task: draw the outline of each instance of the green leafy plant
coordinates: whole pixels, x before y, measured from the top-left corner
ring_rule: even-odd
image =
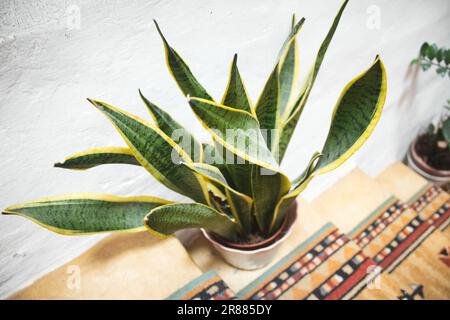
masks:
[[[426,132],[419,136],[416,145],[416,150],[424,161],[429,165],[434,168],[442,170],[450,170],[450,117],[446,112],[436,124],[430,123]],[[427,41],[421,45],[418,57],[410,63],[419,65],[424,72],[434,67],[437,74],[443,77],[450,76],[450,49],[440,47],[435,44],[430,45]],[[447,104],[443,107],[448,111],[450,107],[450,100],[447,100]]]
[[[306,19],[296,22],[294,15],[289,35],[283,45],[274,67],[255,106],[248,96],[237,65],[237,55],[233,58],[228,84],[221,102],[217,103],[195,77],[188,66],[163,35],[157,23],[156,27],[163,41],[168,68],[196,116],[212,137],[212,142],[200,143],[186,128],[138,91],[154,122],[150,123],[104,102],[87,99],[108,118],[124,139],[128,147],[108,147],[92,149],[69,157],[55,166],[68,169],[89,169],[103,164],[117,163],[141,166],[166,187],[193,200],[193,203],[176,203],[148,196],[122,198],[98,194],[78,194],[37,200],[9,207],[3,213],[23,216],[53,231],[64,234],[84,234],[94,232],[133,231],[146,229],[163,237],[183,228],[203,228],[231,241],[249,242],[256,237],[266,238],[279,229],[288,208],[313,178],[337,168],[345,161],[367,140],[379,120],[386,96],[386,73],[382,62],[378,56],[367,70],[348,83],[340,95],[331,118],[331,126],[322,151],[314,154],[303,172],[291,181],[278,167],[309,97],[325,55],[348,1],[344,1],[320,48],[313,65],[300,89],[296,89],[298,64],[298,51],[296,37]],[[234,139],[229,139],[229,131],[235,134]],[[276,134],[263,135],[267,130]]]
[[[450,78],[450,50],[443,47],[439,47],[435,44],[430,45],[427,41],[421,46],[418,58],[412,60],[412,64],[420,65],[423,71],[426,71],[433,67],[435,68],[437,74],[443,77],[448,75]]]

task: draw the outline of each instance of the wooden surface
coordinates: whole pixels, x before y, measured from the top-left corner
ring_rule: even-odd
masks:
[[[34,284],[11,297],[13,299],[163,299],[180,287],[197,277],[202,273],[194,264],[179,241],[173,237],[162,240],[155,238],[147,232],[141,232],[132,234],[116,234],[105,239],[69,263],[52,272],[40,279]]]
[[[388,167],[379,175],[374,180],[381,185],[385,190],[391,193],[396,195],[401,201],[406,202],[425,186],[428,184],[427,180],[413,171],[404,164],[400,162],[396,162]]]
[[[376,182],[359,169],[355,169],[344,177],[314,200],[312,204],[324,221],[329,221],[333,223],[345,233],[351,231],[354,227],[375,210],[393,194],[386,191]]]

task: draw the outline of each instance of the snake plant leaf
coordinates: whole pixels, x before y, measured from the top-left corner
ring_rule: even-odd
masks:
[[[300,176],[295,179],[292,183],[292,189],[294,190],[296,189],[306,181],[309,176],[311,176],[311,175],[314,170],[314,166],[316,162],[322,155],[320,152],[315,152],[317,153],[314,153],[307,167]]]
[[[283,123],[280,135],[278,136],[279,140],[275,145],[278,149],[276,151],[280,164],[284,156],[288,145],[308,99],[328,48],[333,37],[348,1],[349,0],[345,0],[341,6],[339,11],[337,14],[329,31],[321,45],[312,68],[308,74],[297,98],[294,103],[285,110],[281,117]]]
[[[196,203],[179,203],[165,205],[154,209],[145,217],[144,224],[150,232],[158,236],[163,237],[170,235],[179,230],[189,228],[203,228],[208,231],[211,231],[226,239],[233,240],[238,231],[238,224],[226,215],[204,205]]]
[[[68,169],[81,170],[89,169],[100,165],[109,164],[127,164],[140,166],[140,163],[135,159],[133,152],[129,148],[123,147],[100,147],[87,150],[70,156],[64,159],[64,161],[53,165],[56,167]]]
[[[285,211],[295,199],[306,187],[315,176],[326,173],[337,168],[359,149],[370,136],[379,120],[386,98],[387,82],[385,69],[383,64],[378,56],[370,68],[354,79],[345,87],[334,109],[331,126],[328,136],[319,158],[317,154],[313,156],[305,174],[300,177],[294,190],[280,200],[275,211],[274,218],[271,228],[272,231],[276,229],[282,221]],[[313,170],[311,170],[311,164],[318,160]]]
[[[447,118],[447,119],[443,121],[442,126],[442,133],[444,137],[445,141],[447,141],[447,143],[450,143],[450,118]]]
[[[264,139],[260,133],[258,120],[248,112],[224,106],[204,99],[196,98],[190,98],[189,103],[192,109],[201,123],[212,136],[214,141],[221,144],[225,148],[242,159],[269,169],[276,170],[277,164],[272,155],[265,145]]]
[[[202,146],[192,134],[180,124],[176,121],[166,112],[147,99],[142,93],[140,89],[139,92],[141,98],[148,109],[154,121],[158,127],[160,129],[168,136],[172,138],[191,158],[195,162],[201,161],[202,157]]]
[[[249,196],[252,196],[251,187],[251,173],[253,164],[236,155],[227,149],[220,142],[215,142],[217,152],[221,154],[223,158],[224,164],[227,173],[230,178],[229,183],[232,188],[236,190]],[[220,165],[218,168],[223,172]]]
[[[231,66],[230,74],[228,82],[221,104],[230,107],[237,109],[243,110],[253,114],[254,112],[250,99],[248,96],[246,89],[237,66],[237,54],[235,54]]]
[[[182,163],[185,165],[196,173],[202,176],[207,181],[213,184],[221,190],[224,190],[231,212],[237,223],[242,227],[245,232],[250,233],[252,225],[252,209],[253,201],[250,197],[231,188],[218,168],[204,163],[191,163],[193,164]]]
[[[220,171],[225,178],[229,186],[233,189],[248,196],[252,196],[251,187],[251,172],[253,164],[250,163],[237,156],[225,148],[222,144],[215,142],[214,145],[208,143],[204,144],[205,163],[212,165],[220,170]]]
[[[203,98],[209,100],[213,100],[212,98],[202,86],[195,77],[188,66],[179,55],[169,44],[159,27],[158,23],[154,19],[154,22],[158,32],[162,39],[164,45],[166,58],[166,62],[170,72],[177,83],[179,87],[185,96],[190,96]]]
[[[370,68],[347,84],[340,96],[336,105],[333,113],[331,126],[324,146],[321,152],[323,156],[319,160],[313,175],[319,175],[333,170],[338,167],[359,149],[370,136],[379,120],[385,103],[387,90],[386,70],[381,60],[378,56]]]
[[[213,166],[219,169],[229,185],[233,186],[233,179],[232,179],[229,171],[222,154],[218,152],[214,144],[208,142],[206,143],[202,143],[203,151],[203,163],[205,163]]]
[[[293,90],[298,77],[299,68],[298,57],[298,47],[296,37],[305,20],[303,17],[296,25],[295,22],[295,14],[292,20],[292,28],[288,38],[285,43],[281,52],[282,55],[279,59],[280,62],[279,73],[280,93],[279,112],[282,116],[291,98]]]
[[[278,75],[279,73],[279,65],[277,64],[273,70],[266,83],[255,107],[257,118],[260,125],[260,129],[263,130],[263,136],[266,142],[267,147],[272,151],[272,144],[274,140],[274,134],[275,133],[279,123],[279,116],[280,88]]]
[[[12,206],[5,209],[2,213],[21,216],[26,218],[54,232],[66,235],[78,235],[102,232],[123,231],[140,231],[145,230],[143,223],[144,217],[153,209],[163,205],[172,203],[162,199],[147,196],[129,197],[120,197],[108,195],[91,193],[80,193],[61,196],[44,198]]]
[[[291,40],[296,37],[296,36],[301,29],[305,21],[305,18],[300,18],[299,22],[295,23],[296,19],[296,17],[294,13],[291,22],[291,30],[288,36],[284,42],[278,54],[277,61],[277,62],[281,61],[283,56],[285,55],[289,48],[291,43]]]
[[[87,99],[108,118],[119,132],[129,147],[140,164],[159,181],[170,189],[186,196],[198,202],[204,203],[208,203],[208,195],[204,185],[205,183],[184,166],[180,165],[181,161],[188,162],[192,162],[190,158],[174,141],[158,128],[131,114],[100,101]]]
[[[275,232],[281,225],[285,216],[286,211],[290,207],[297,197],[306,187],[312,179],[313,175],[314,168],[321,154],[316,152],[312,157],[309,162],[306,168],[303,172],[293,183],[292,190],[288,193],[282,196],[280,200],[277,203],[275,208],[273,212],[272,219],[269,230],[269,234]]]
[[[272,217],[275,210],[276,205],[281,198],[289,192],[291,185],[288,177],[279,172],[275,172],[255,166],[253,166],[252,175],[252,192],[254,201],[255,215],[259,228],[267,234],[269,231],[270,225],[272,221]]]

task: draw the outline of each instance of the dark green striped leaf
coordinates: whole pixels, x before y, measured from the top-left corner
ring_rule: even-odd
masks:
[[[63,162],[59,163],[55,163],[54,166],[59,168],[83,170],[106,164],[127,164],[136,165],[140,166],[140,163],[137,161],[132,152],[129,148],[119,147],[102,147],[92,149],[79,153],[73,155],[66,158]]]
[[[227,87],[221,104],[230,107],[246,111],[253,114],[252,106],[237,66],[237,54],[235,54],[233,60],[231,67],[229,79]]]
[[[191,162],[190,158],[179,146],[157,127],[119,109],[102,102],[93,100],[89,100],[92,104],[104,114],[113,124],[119,132],[141,165],[159,181],[170,189],[193,199],[198,202],[204,203],[208,203],[208,198],[206,190],[204,190],[203,181],[199,180],[193,173],[184,166],[180,165],[180,161]]]
[[[154,20],[157,30],[161,37],[165,48],[166,60],[169,70],[183,93],[186,96],[197,97],[206,99],[213,100],[212,98],[201,85],[192,73],[190,69],[187,65],[179,55],[169,44],[162,33],[156,21]]]
[[[313,170],[318,158],[322,155],[319,153],[315,153],[310,160],[307,166],[301,175],[293,183],[292,191],[284,195],[281,198],[277,203],[273,214],[272,219],[270,226],[270,233],[276,232],[281,225],[284,219],[286,213],[288,209],[292,204],[300,193],[304,190],[312,179],[313,175]]]
[[[313,173],[315,164],[318,159],[323,155],[317,151],[316,153],[314,153],[308,165],[301,175],[295,179],[292,183],[292,189],[294,190],[301,186],[309,177]]]
[[[201,144],[197,141],[193,135],[180,124],[176,121],[166,112],[147,99],[139,89],[139,93],[144,103],[147,107],[153,119],[159,128],[185,151],[191,158],[195,162],[201,161],[202,155],[202,148]]]
[[[268,170],[257,166],[253,166],[252,177],[252,192],[254,201],[255,215],[259,227],[267,236],[275,210],[276,205],[281,198],[290,191],[291,185],[289,179],[281,173]]]
[[[189,228],[203,228],[208,231],[211,231],[227,239],[232,240],[235,238],[238,232],[238,225],[232,220],[224,214],[204,205],[193,203],[185,204],[170,204],[156,208],[149,213],[145,218],[145,224],[149,231],[157,235],[164,236],[170,235],[179,230]]]
[[[265,145],[264,140],[259,129],[259,123],[252,115],[247,112],[224,106],[215,103],[207,100],[196,98],[191,98],[188,102],[199,120],[212,136],[214,140],[224,146],[227,150],[243,159],[267,168],[276,168],[277,164],[272,155]]]
[[[144,196],[138,197],[119,197],[100,194],[75,194],[63,196],[44,198],[17,205],[12,206],[4,210],[2,213],[22,216],[52,231],[66,235],[77,235],[100,232],[123,231],[140,231],[144,230],[143,219],[151,210],[162,205],[168,204],[171,202],[157,198]]]
[[[237,222],[247,233],[251,232],[252,222],[252,206],[253,200],[248,196],[235,190],[231,187],[229,185],[219,169],[211,165],[200,163],[195,163],[191,164],[184,164],[193,171],[205,178],[205,180],[211,183],[224,193],[229,204],[231,213]]]
[[[327,35],[321,45],[317,54],[315,61],[311,70],[307,76],[303,86],[299,94],[292,107],[287,108],[282,116],[282,121],[283,123],[281,132],[279,136],[279,141],[275,144],[278,149],[275,154],[278,154],[279,162],[281,163],[291,138],[305,106],[310,94],[330,43],[338,26],[340,19],[349,0],[345,0],[342,5]]]
[[[384,65],[378,57],[373,65],[366,71],[349,83],[343,91],[337,103],[333,114],[331,126],[328,136],[322,151],[322,157],[320,158],[314,173],[315,175],[324,173],[333,170],[339,166],[358,150],[371,134],[375,127],[380,117],[386,98],[386,75]]]
[[[271,74],[265,86],[257,103],[255,108],[258,121],[260,125],[260,129],[264,130],[263,136],[266,142],[267,147],[272,151],[273,135],[273,130],[277,129],[279,118],[279,83],[278,74],[279,72],[277,64]]]
[[[373,131],[380,117],[386,98],[386,75],[384,65],[378,57],[369,69],[349,83],[343,91],[336,105],[329,134],[322,151],[320,159],[316,153],[312,158],[307,168],[299,179],[294,182],[294,190],[285,196],[278,202],[271,227],[273,233],[280,225],[286,211],[295,199],[307,186],[313,177],[330,171],[338,167],[343,163],[360,148],[369,137]],[[317,159],[319,159],[313,170],[310,169]]]
[[[296,40],[296,36],[304,23],[305,19],[303,18],[295,25],[295,14],[292,21],[292,28],[289,36],[285,43],[286,48],[280,52],[285,55],[282,55],[279,60],[280,62],[279,73],[280,93],[279,112],[281,116],[287,107],[297,80],[298,72],[298,48]]]

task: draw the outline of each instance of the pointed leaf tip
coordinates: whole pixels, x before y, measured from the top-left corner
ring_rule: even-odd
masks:
[[[89,102],[96,108],[98,108],[99,107],[95,100],[91,98],[86,98],[88,102]]]
[[[155,19],[153,19],[155,26],[157,30],[157,31],[165,44],[168,45],[168,43],[161,30],[159,26],[159,25]]]

